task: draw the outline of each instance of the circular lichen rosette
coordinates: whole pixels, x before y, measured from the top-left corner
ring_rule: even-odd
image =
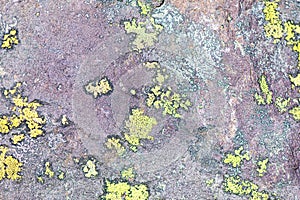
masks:
[[[224,89],[220,87],[215,79],[220,77],[218,70],[220,59],[219,52],[213,52],[215,38],[211,38],[211,32],[203,27],[192,23],[185,32],[181,30],[175,31],[169,38],[167,33],[161,32],[158,43],[150,48],[146,48],[141,51],[132,51],[132,38],[127,34],[113,34],[104,40],[92,54],[87,56],[81,64],[74,87],[73,101],[74,119],[80,129],[81,140],[89,153],[97,157],[110,167],[120,170],[123,166],[134,165],[138,173],[160,170],[178,159],[188,151],[188,147],[199,127],[208,126],[213,123],[221,129],[226,125],[226,119],[220,120],[220,113],[227,108],[220,105],[226,105]],[[211,140],[205,140],[207,144],[202,151],[208,151],[212,144],[212,139],[219,130],[212,129],[209,136]],[[117,148],[116,152],[112,154],[111,148]],[[214,91],[213,95],[208,90]]]

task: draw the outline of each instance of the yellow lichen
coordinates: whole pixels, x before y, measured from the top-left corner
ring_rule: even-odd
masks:
[[[4,49],[12,49],[14,46],[19,44],[18,34],[16,29],[10,29],[8,33],[4,34],[2,41],[1,48]]]
[[[43,130],[41,129],[35,128],[37,129],[31,129],[29,132],[30,137],[35,138],[42,135],[43,134]]]
[[[136,151],[138,146],[140,146],[140,140],[143,139],[148,139],[152,140],[154,138],[151,136],[149,136],[149,134],[152,130],[153,126],[157,124],[157,122],[155,118],[144,115],[144,111],[140,109],[132,109],[131,113],[132,112],[127,121],[125,121],[125,128],[126,130],[124,134],[125,140],[129,143],[130,147],[133,151]]]
[[[125,28],[126,33],[130,34],[131,33],[135,34],[135,38],[132,42],[132,46],[133,50],[140,51],[145,48],[153,46],[156,41],[158,40],[158,36],[163,29],[163,26],[155,23],[153,18],[149,18],[146,22],[136,22],[136,19],[132,19],[131,21],[126,21],[124,22]],[[150,31],[148,27],[152,27],[151,30],[153,31]]]
[[[105,144],[108,149],[111,149],[116,151],[119,156],[120,154],[120,156],[124,154],[126,150],[124,146],[121,143],[121,139],[116,137],[111,137],[109,138],[108,138]]]
[[[215,179],[211,178],[213,179],[206,180],[206,185],[208,186],[212,186],[212,185],[215,181]]]
[[[21,178],[22,177],[18,174],[21,172],[22,163],[20,162],[15,158],[11,156],[6,156],[6,154],[8,150],[8,148],[3,146],[0,146],[0,180],[1,180],[6,177],[7,178],[12,180],[16,180]]]
[[[289,113],[292,115],[295,120],[300,120],[300,106],[297,106],[293,107],[293,108],[289,110]]]
[[[54,171],[52,169],[50,162],[47,161],[45,164],[45,175],[46,175],[50,178],[52,178],[54,175]]]
[[[298,66],[300,69],[300,40],[298,39],[296,39],[296,35],[299,35],[300,33],[300,25],[296,24],[295,23],[291,21],[288,21],[284,23],[285,30],[286,36],[285,38],[287,42],[287,44],[292,46],[294,51],[298,54]]]
[[[290,101],[290,98],[286,99],[284,99],[281,97],[277,97],[275,101],[275,105],[280,113],[282,113],[286,111],[287,111],[287,107]]]
[[[17,144],[22,141],[24,140],[25,136],[25,134],[21,133],[23,134],[17,134],[13,135],[12,139],[11,137],[12,144]]]
[[[257,172],[258,172],[260,177],[264,175],[265,172],[266,174],[267,170],[267,164],[269,160],[268,159],[267,157],[266,159],[259,161],[258,160],[257,167],[258,165]]]
[[[181,116],[179,113],[179,109],[189,110],[187,109],[192,105],[190,101],[187,99],[183,98],[183,96],[177,93],[172,91],[171,87],[166,88],[162,88],[160,85],[156,85],[151,88],[150,87],[150,92],[147,93],[146,104],[149,107],[153,106],[154,108],[158,109],[162,108],[163,110],[163,115],[170,115],[176,118],[180,118]]]
[[[265,192],[260,192],[258,191],[259,189],[258,185],[257,185],[252,182],[247,180],[243,180],[238,176],[226,176],[223,185],[224,187],[224,191],[233,194],[242,196],[246,196],[249,195],[251,200],[268,200],[269,198],[269,194]]]
[[[29,130],[29,135],[34,138],[43,134],[44,132],[42,128],[46,122],[43,116],[40,115],[37,110],[38,107],[42,106],[42,104],[36,100],[29,102],[27,97],[23,97],[20,90],[21,83],[16,83],[16,85],[10,89],[4,90],[4,94],[5,98],[10,99],[12,104],[13,104],[12,111],[15,114],[9,115],[5,115],[0,118],[0,133],[9,133],[13,129],[18,128],[24,124],[25,124]]]
[[[300,86],[300,74],[296,74],[298,75],[295,77],[294,77],[291,75],[289,75],[290,82],[292,83],[292,87],[294,87],[292,88]]]
[[[84,173],[85,177],[89,178],[94,177],[98,175],[98,172],[96,168],[96,160],[92,158],[88,160],[85,165],[84,164],[82,169]]]
[[[37,176],[37,180],[38,182],[43,184],[44,182],[44,181],[43,177],[39,176]]]
[[[258,79],[259,86],[262,93],[262,95],[260,95],[257,93],[255,93],[254,97],[258,105],[272,104],[270,103],[272,103],[273,93],[273,92],[269,90],[269,87],[267,82],[266,77],[267,76],[263,75]]]
[[[8,117],[6,116],[2,116],[0,119],[0,133],[5,134],[9,133],[10,130]]]
[[[278,4],[279,0],[276,0],[271,2],[269,1],[264,1],[265,5],[263,12],[265,16],[265,19],[267,22],[264,27],[265,33],[267,37],[270,37],[274,39],[274,43],[277,43],[283,36],[283,29],[282,22],[280,18],[280,14],[278,10]]]
[[[60,171],[57,177],[59,180],[63,180],[65,177],[65,172],[61,171]]]
[[[149,193],[148,188],[147,186],[143,184],[139,184],[131,185],[127,182],[125,182],[119,181],[121,182],[111,181],[107,180],[105,186],[105,194],[101,197],[105,200],[147,200],[149,197]]]
[[[9,122],[10,120],[10,125],[12,128],[16,128],[20,126],[22,122],[22,121],[19,116],[14,115],[10,117]]]
[[[148,68],[149,69],[159,69],[160,68],[160,64],[158,62],[154,61],[152,62],[147,62],[143,63],[144,67]]]
[[[254,97],[258,105],[265,105],[265,101],[263,97],[257,93],[255,93]]]
[[[103,96],[101,95],[106,95],[110,94],[113,90],[113,86],[109,79],[106,77],[104,77],[99,80],[89,82],[85,87],[86,92],[89,94],[93,95],[94,98],[97,98]]]
[[[280,12],[278,11],[279,5],[280,0],[276,0],[272,1],[268,0],[264,0],[265,8],[264,6],[263,12],[265,16],[266,23],[264,27],[265,33],[267,37],[270,37],[274,39],[274,43],[275,43],[279,42],[281,38],[285,35],[285,39],[288,45],[292,46],[293,51],[297,53],[298,55],[298,68],[300,68],[300,40],[295,36],[300,33],[300,25],[296,24],[292,21],[287,21],[283,23],[283,22],[280,18]]]
[[[16,159],[11,156],[7,156],[4,162],[4,163],[6,166],[6,170],[7,178],[12,180],[16,180],[21,178],[21,177],[18,173],[21,171],[22,163],[21,163]]]
[[[243,150],[243,146],[240,146],[242,147],[238,147],[240,148],[236,150],[235,149],[234,154],[228,153],[225,159],[224,158],[224,163],[226,164],[230,164],[234,167],[240,167],[242,162],[244,161],[242,160],[246,160],[249,161],[250,159],[249,153],[247,152],[242,155],[241,153]]]
[[[125,169],[124,168],[121,172],[121,175],[123,179],[129,180],[130,179],[134,179],[135,177],[134,171],[132,167],[129,168]]]
[[[70,121],[66,115],[62,115],[60,120],[61,124],[61,125],[65,127],[70,125]]]
[[[140,14],[143,15],[148,15],[149,13],[152,9],[150,5],[145,3],[140,0],[137,0],[138,5],[140,8],[141,9]]]
[[[131,88],[130,93],[131,95],[135,96],[137,94],[136,90],[132,89]]]

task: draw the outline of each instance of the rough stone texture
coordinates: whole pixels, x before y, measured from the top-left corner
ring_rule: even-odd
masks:
[[[19,145],[12,145],[10,141],[11,134],[1,136],[0,145],[8,145],[11,154],[23,163],[22,177],[21,181],[0,180],[0,199],[74,199],[78,200],[98,199],[103,193],[105,179],[120,179],[120,171],[126,167],[133,166],[137,175],[135,182],[148,184],[151,199],[247,199],[249,198],[227,193],[223,190],[224,175],[237,173],[245,179],[251,180],[263,190],[276,194],[283,199],[297,199],[300,195],[299,146],[300,142],[299,125],[288,113],[280,114],[274,105],[258,106],[252,95],[259,90],[257,79],[264,73],[267,77],[270,88],[276,96],[291,97],[293,106],[298,104],[299,93],[291,88],[289,74],[297,74],[295,53],[282,42],[276,45],[264,35],[263,2],[254,0],[217,0],[213,1],[187,0],[151,1],[155,9],[148,15],[154,18],[155,23],[165,26],[155,45],[138,52],[133,52],[130,47],[130,42],[135,38],[135,34],[126,34],[123,22],[136,17],[137,22],[145,20],[146,16],[141,16],[139,8],[134,0],[119,1],[115,0],[97,1],[87,0],[52,1],[8,1],[0,0],[0,37],[3,38],[6,26],[3,22],[11,26],[15,25],[19,34],[20,43],[11,50],[0,49],[0,88],[9,88],[16,82],[23,82],[23,94],[31,100],[38,99],[45,105],[38,110],[46,117],[45,135],[34,139],[28,136]],[[165,69],[170,77],[164,84],[179,93],[184,94],[191,100],[192,106],[188,112],[182,111],[183,117],[178,119],[162,115],[161,111],[146,106],[145,101],[147,89],[154,84],[152,79],[156,72],[144,68],[143,63],[147,61],[157,61]],[[152,131],[153,141],[145,140],[135,153],[127,149],[126,155],[120,157],[105,147],[106,136],[115,135],[123,136],[124,124],[130,113],[131,109],[136,107],[143,109],[148,115],[156,118],[158,124]],[[95,99],[84,91],[84,86],[88,81],[107,76],[111,81],[114,87],[112,94]],[[239,169],[231,169],[223,163],[224,155],[243,145],[253,158]],[[300,1],[282,0],[280,6],[283,20],[293,20],[299,23]],[[81,162],[91,156],[96,157],[99,176],[89,179],[83,175]],[[50,161],[57,176],[59,169],[67,173],[63,180],[43,176],[45,182],[42,184],[37,181],[37,176],[42,175],[45,161]],[[268,172],[262,177],[258,177],[256,170],[256,161],[265,157],[269,158]],[[1,94],[0,103],[0,114],[5,116],[9,111],[10,104]],[[70,120],[70,126],[63,127],[59,119],[65,114]],[[206,181],[214,179],[214,184],[209,186]],[[131,88],[136,90],[136,96],[130,93]]]

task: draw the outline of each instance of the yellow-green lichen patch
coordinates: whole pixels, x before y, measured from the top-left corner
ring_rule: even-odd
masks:
[[[46,122],[43,116],[41,116],[37,110],[42,104],[36,100],[29,102],[27,97],[22,96],[20,89],[22,83],[17,83],[13,88],[9,89],[5,89],[3,92],[5,98],[10,100],[13,106],[12,106],[11,110],[13,114],[4,115],[0,119],[0,133],[4,134],[8,133],[13,129],[18,128],[25,124],[28,129],[28,134],[29,132],[30,137],[35,138],[43,134],[44,130],[42,129]]]
[[[298,68],[300,68],[300,41],[297,37],[300,33],[300,25],[296,24],[292,21],[287,21],[283,23],[284,22],[280,19],[279,4],[280,0],[276,0],[272,1],[268,0],[264,0],[264,7],[263,12],[265,16],[266,23],[264,26],[265,33],[267,37],[273,38],[275,43],[279,42],[282,37],[284,37],[286,41],[287,45],[288,45],[292,46],[292,50],[298,54]]]
[[[298,66],[300,69],[300,39],[297,39],[296,36],[300,34],[300,25],[295,23],[291,21],[288,21],[284,23],[285,32],[286,36],[285,38],[287,42],[287,44],[292,46],[294,51],[298,54]]]
[[[25,139],[25,134],[21,133],[22,134],[16,134],[11,137],[11,140],[12,144],[16,145],[17,144]]]
[[[61,171],[60,170],[57,176],[57,177],[59,180],[63,180],[65,177],[65,172]]]
[[[133,185],[123,181],[112,181],[106,180],[106,182],[104,190],[104,194],[101,198],[105,200],[147,200],[149,197],[149,190],[147,185],[143,184],[135,184]]]
[[[84,172],[84,176],[88,178],[96,177],[98,175],[98,171],[96,167],[96,160],[94,158],[90,158],[82,167],[82,171]]]
[[[63,127],[66,127],[70,125],[71,123],[70,119],[65,115],[62,115],[60,118],[60,122]]]
[[[147,62],[143,63],[144,67],[150,69],[159,69],[160,68],[160,64],[158,62],[154,61],[152,62]]]
[[[130,89],[130,94],[134,96],[138,93],[137,92],[135,89]]]
[[[258,161],[257,165],[257,169],[256,169],[259,174],[260,177],[264,175],[267,171],[267,164],[269,160],[267,157],[266,159],[259,161]]]
[[[289,110],[289,112],[293,117],[295,120],[300,120],[300,106],[296,106],[292,108]]]
[[[3,116],[1,117],[0,118],[0,133],[5,134],[9,133],[10,129],[10,124],[9,120],[7,116]]]
[[[276,97],[275,101],[275,105],[280,113],[286,112],[287,110],[287,108],[290,102],[290,98],[285,99],[281,97]]]
[[[149,107],[153,107],[157,109],[163,108],[163,115],[170,115],[176,118],[180,118],[182,114],[179,114],[179,109],[182,109],[187,111],[190,106],[192,105],[188,98],[186,100],[185,96],[178,93],[172,91],[171,87],[166,88],[162,88],[162,86],[158,85],[154,85],[156,86],[151,87],[149,92],[147,93],[146,104]]]
[[[44,166],[45,168],[45,175],[49,177],[50,178],[52,178],[54,175],[55,174],[53,170],[52,169],[51,163],[47,161],[47,163],[46,161]]]
[[[133,50],[138,51],[140,51],[145,48],[153,46],[158,39],[158,36],[163,29],[163,26],[160,25],[155,23],[153,18],[149,18],[151,19],[146,19],[146,22],[139,22],[137,23],[136,19],[132,19],[131,21],[126,21],[124,22],[125,30],[127,34],[134,34],[135,36],[134,40],[132,42],[132,46]]]
[[[43,170],[40,172],[38,172],[38,175],[36,177],[37,182],[44,184],[46,179],[53,179],[57,178],[59,180],[63,180],[65,177],[65,172],[64,172],[61,170],[56,171],[54,170],[51,162],[50,161],[46,161],[43,166]]]
[[[143,15],[148,15],[152,9],[151,5],[148,4],[141,1],[142,0],[137,0],[137,3],[140,9],[140,14]]]
[[[143,110],[136,108],[138,109],[132,109],[128,120],[125,121],[125,128],[126,130],[124,134],[124,137],[130,146],[131,150],[136,151],[137,151],[137,147],[141,145],[140,141],[142,140],[140,139],[148,139],[152,140],[154,138],[153,137],[149,135],[151,133],[153,126],[157,124],[157,122],[155,118],[145,115]]]
[[[121,177],[126,180],[134,179],[135,178],[135,174],[133,168],[131,167],[129,168],[123,169],[121,172]]]
[[[0,146],[0,180],[4,179],[5,178],[13,180],[16,180],[21,178],[21,175],[18,174],[21,172],[22,163],[20,162],[15,158],[11,156],[6,156],[6,154],[8,150],[8,148],[3,146]]]
[[[274,0],[276,1],[264,1],[265,6],[263,10],[264,16],[265,14],[265,19],[267,23],[264,26],[265,33],[267,37],[270,37],[274,39],[274,43],[277,43],[283,36],[283,29],[282,22],[280,18],[280,14],[278,10],[278,4],[279,0]]]
[[[43,184],[45,181],[43,177],[41,176],[37,176],[36,179],[39,183]]]
[[[212,186],[215,181],[215,179],[211,178],[213,179],[210,179],[206,180],[206,185],[208,186]]]
[[[243,180],[238,176],[227,176],[224,181],[223,186],[224,191],[229,193],[241,196],[250,196],[250,199],[255,200],[268,200],[269,198],[269,194],[265,192],[260,192],[258,191],[259,189],[258,185],[257,185],[252,182],[247,180]]]
[[[257,93],[255,93],[254,97],[257,102],[258,106],[259,105],[271,104],[272,102],[273,92],[269,90],[269,87],[267,82],[266,77],[267,76],[263,75],[258,79],[259,86],[262,93],[262,95],[260,95]]]
[[[103,95],[108,95],[112,93],[113,91],[113,86],[111,82],[107,77],[104,77],[99,80],[91,81],[85,86],[85,91],[89,94],[93,95],[94,98],[97,98],[102,96]]]
[[[2,50],[3,49],[12,49],[14,46],[19,44],[18,34],[17,30],[13,28],[14,29],[10,29],[9,32],[4,34],[3,37],[1,45]]]
[[[108,137],[106,142],[105,145],[107,148],[112,150],[116,151],[116,153],[120,156],[121,156],[125,153],[126,149],[125,148],[122,144],[121,142],[121,138],[117,136],[110,136],[112,137]]]
[[[300,74],[296,74],[298,75],[295,77],[294,77],[291,75],[289,75],[290,82],[292,83],[292,88],[300,86]]]
[[[243,161],[244,160],[245,160],[249,161],[250,159],[249,153],[247,152],[243,154],[241,153],[243,150],[243,146],[240,147],[234,151],[234,154],[228,153],[225,158],[224,161],[225,164],[228,164],[232,166],[233,167],[240,167]]]
[[[168,73],[167,75],[166,73],[166,69],[162,68],[161,67],[159,63],[155,61],[151,62],[147,62],[143,63],[144,67],[148,69],[156,69],[156,74],[153,80],[153,83],[160,85],[162,85],[169,77]]]

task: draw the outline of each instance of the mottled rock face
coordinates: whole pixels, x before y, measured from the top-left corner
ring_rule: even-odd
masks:
[[[294,199],[300,196],[299,146],[300,142],[299,130],[300,110],[299,92],[300,82],[299,66],[300,60],[300,1],[286,0],[102,0],[62,1],[43,1],[1,1],[0,6],[0,189],[0,199],[124,199],[128,200],[169,199]]]

